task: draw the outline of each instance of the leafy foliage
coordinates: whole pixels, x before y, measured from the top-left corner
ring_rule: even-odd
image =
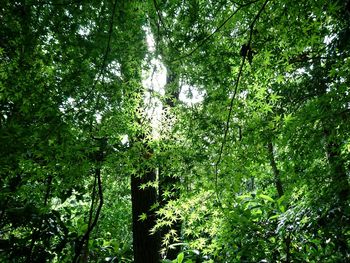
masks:
[[[350,188],[349,184],[350,144],[349,92],[350,2],[318,0],[306,1],[159,1],[4,1],[0,9],[1,24],[0,33],[0,262],[138,262],[139,245],[150,236],[160,240],[160,257],[166,262],[345,262],[350,260]],[[147,87],[144,75],[162,65],[167,82],[164,88]],[[131,229],[137,225],[146,227],[144,240]],[[141,213],[136,209],[142,202],[147,209]]]

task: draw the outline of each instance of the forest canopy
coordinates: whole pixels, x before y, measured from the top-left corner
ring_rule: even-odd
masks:
[[[212,262],[350,262],[350,34],[350,1],[309,0],[300,1],[274,0],[187,0],[120,0],[1,0],[0,10],[0,262],[175,262],[179,263]]]

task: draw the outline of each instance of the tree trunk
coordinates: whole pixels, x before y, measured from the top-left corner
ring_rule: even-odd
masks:
[[[280,172],[277,166],[275,159],[273,145],[271,139],[270,139],[267,145],[269,158],[274,177],[274,182],[278,195],[279,198],[283,196],[284,192],[282,182],[280,176]],[[283,238],[283,240],[285,247],[286,258],[285,263],[287,263],[291,262],[291,255],[290,251],[291,243],[291,233],[289,232]]]
[[[274,177],[274,181],[278,194],[279,198],[280,197],[284,195],[284,192],[280,176],[280,172],[277,166],[274,155],[273,150],[273,145],[271,141],[269,141],[267,146],[268,150],[269,158],[271,167],[272,167]]]
[[[140,176],[133,175],[131,179],[132,209],[132,217],[134,260],[135,263],[143,263],[147,262],[152,263],[160,261],[160,254],[159,256],[160,244],[159,235],[155,234],[151,236],[150,230],[154,227],[156,218],[152,211],[150,211],[152,206],[157,202],[157,192],[155,187],[149,187],[141,188],[141,186],[150,182],[154,182],[156,179],[156,173],[154,169],[147,169],[147,168],[140,172]]]

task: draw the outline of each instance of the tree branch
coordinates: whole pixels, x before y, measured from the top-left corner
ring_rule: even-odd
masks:
[[[95,180],[97,179],[98,190],[99,198],[99,205],[98,205],[94,219],[91,224],[92,225],[89,225],[87,230],[77,245],[73,262],[78,263],[79,261],[80,255],[85,242],[87,243],[86,245],[88,246],[88,241],[90,234],[96,225],[103,205],[103,194],[101,176],[101,168],[97,167],[95,171]]]
[[[77,4],[81,4],[83,2],[80,0],[76,0],[78,1],[70,1],[59,3],[52,3],[48,1],[41,1],[29,3],[26,5],[33,6],[41,6],[45,5],[56,6],[65,6]]]
[[[210,39],[215,34],[219,31],[220,31],[222,27],[224,27],[227,23],[229,21],[233,18],[236,13],[243,8],[259,1],[260,0],[255,0],[257,1],[252,1],[245,4],[239,5],[237,9],[220,24],[212,33],[199,42],[199,44],[197,44],[197,46],[188,53],[175,59],[172,61],[170,62],[175,62],[183,59],[190,56],[194,53]]]
[[[108,33],[108,38],[107,45],[103,59],[102,63],[101,64],[99,72],[91,88],[86,95],[75,107],[78,107],[82,105],[82,103],[84,103],[86,99],[88,99],[94,90],[105,69],[107,58],[110,51],[110,47],[111,39],[113,33],[113,29],[115,13],[116,8],[117,0],[115,0],[114,3],[112,11],[112,17],[111,15],[110,25]]]
[[[240,80],[243,73],[243,67],[245,63],[248,53],[249,52],[246,52],[243,57],[239,70],[236,80],[234,88],[234,92],[231,99],[230,103],[229,112],[227,118],[225,127],[224,136],[219,152],[219,156],[217,161],[215,165],[215,188],[217,198],[219,203],[221,204],[219,195],[218,190],[218,172],[219,166],[221,161],[224,148],[226,142],[229,129],[229,126],[233,108],[235,98],[237,93]],[[250,31],[248,43],[247,45],[250,46],[252,41],[252,36],[254,27],[256,22],[260,16],[263,11],[269,0],[266,0],[254,18],[250,25]]]

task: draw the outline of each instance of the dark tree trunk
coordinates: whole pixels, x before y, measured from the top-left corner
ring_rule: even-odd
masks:
[[[155,263],[160,261],[160,237],[158,233],[151,235],[151,229],[155,226],[156,218],[154,211],[151,211],[152,206],[157,203],[157,188],[152,186],[147,185],[156,181],[156,168],[151,166],[150,163],[152,156],[152,151],[145,139],[146,136],[144,127],[139,132],[131,138],[131,145],[136,144],[140,144],[142,149],[139,152],[139,157],[134,159],[135,165],[139,167],[136,174],[131,174],[131,192],[132,214],[133,249],[134,263]],[[122,21],[120,29],[125,30],[127,41],[137,42],[140,48],[140,54],[134,54],[134,50],[126,48],[120,62],[121,66],[121,72],[127,88],[125,93],[127,101],[134,96],[136,102],[138,95],[143,96],[145,91],[142,86],[142,61],[144,58],[139,55],[143,53],[144,43],[142,37],[144,33],[143,24],[137,15],[134,5],[134,1],[117,1],[119,10],[118,20]],[[140,117],[135,111],[134,121],[142,126]],[[143,104],[141,99],[137,106],[141,108]],[[132,42],[132,47],[136,44]]]
[[[135,263],[151,263],[160,261],[160,254],[159,256],[160,244],[159,235],[155,234],[151,236],[150,230],[155,226],[155,216],[151,210],[151,208],[157,201],[157,193],[154,187],[141,188],[142,185],[156,180],[156,173],[154,169],[147,169],[141,172],[140,176],[132,176],[131,181],[132,204],[133,230],[133,238],[134,260]],[[141,219],[141,215],[146,215],[145,220]]]

